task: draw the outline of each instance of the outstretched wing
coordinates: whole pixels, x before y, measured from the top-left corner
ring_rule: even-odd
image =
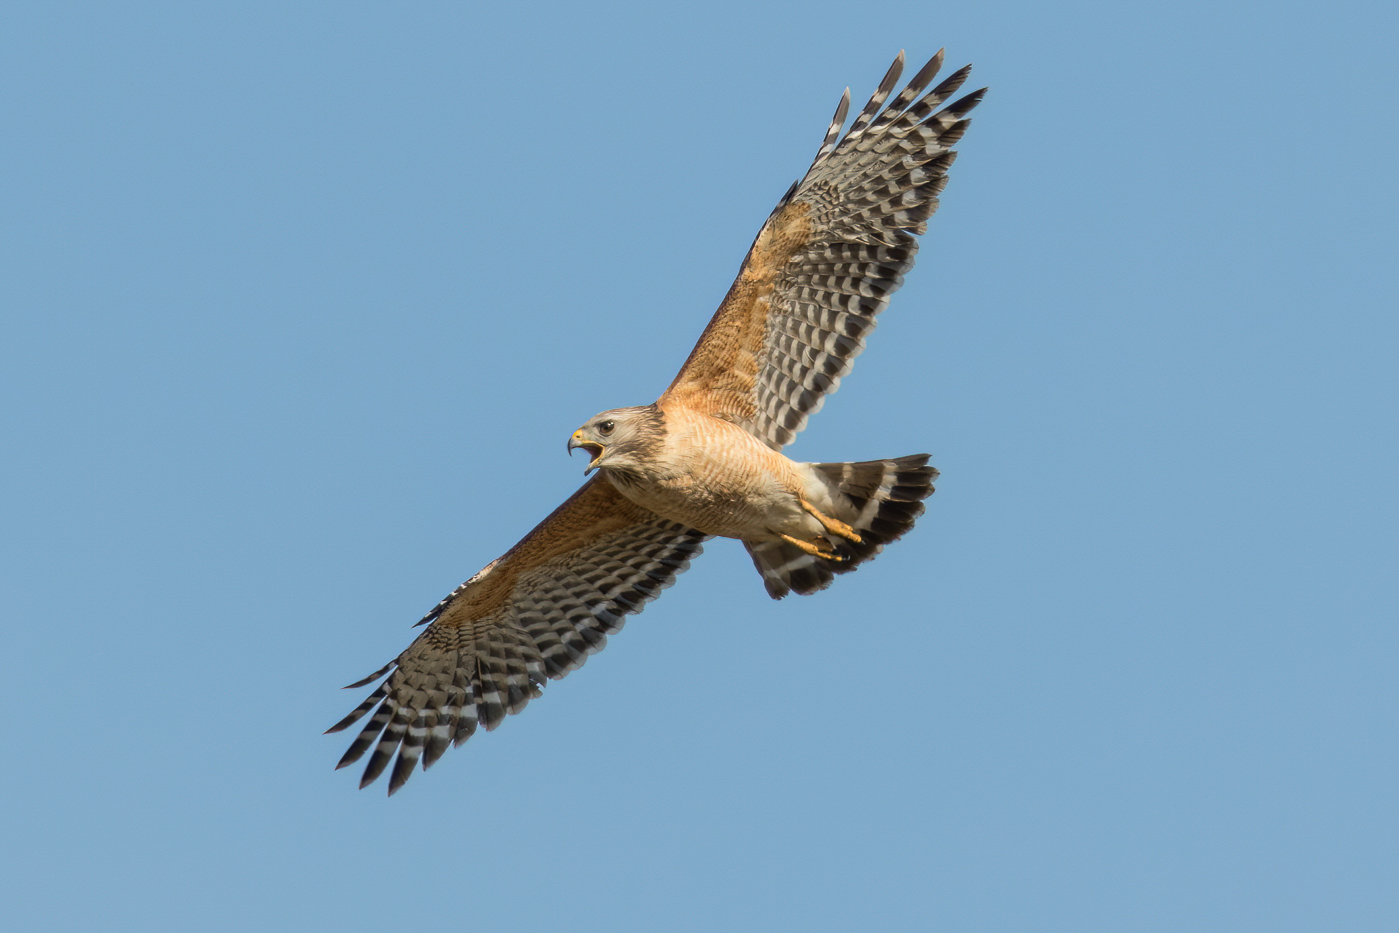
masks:
[[[594,477],[506,554],[456,589],[421,621],[429,627],[388,666],[349,687],[362,687],[387,674],[387,679],[355,710],[327,732],[342,731],[374,709],[374,713],[336,767],[346,767],[373,748],[360,784],[361,788],[377,779],[398,752],[388,788],[391,795],[405,782],[421,758],[425,770],[452,744],[464,743],[479,725],[493,730],[508,713],[517,713],[540,692],[546,679],[560,679],[605,645],[606,638],[674,581],[703,547],[704,533],[664,519],[622,497],[608,481]]]
[[[970,124],[965,115],[982,99],[984,88],[937,110],[966,80],[971,66],[959,70],[928,93],[923,92],[943,64],[941,50],[887,107],[883,106],[902,73],[903,52],[897,57],[876,92],[842,138],[850,92],[844,96],[808,174],[787,193],[761,229],[730,290],[661,403],[672,401],[742,425],[777,450],[790,442],[851,367],[876,319],[913,264],[918,243],[912,235],[924,233],[956,153],[951,150]]]

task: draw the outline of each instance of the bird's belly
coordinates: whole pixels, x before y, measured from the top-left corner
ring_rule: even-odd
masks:
[[[801,509],[797,494],[768,470],[735,470],[732,464],[715,463],[701,456],[690,462],[688,471],[655,476],[609,475],[615,486],[630,500],[662,516],[709,534],[752,541],[772,540],[784,533],[809,537],[814,519]]]

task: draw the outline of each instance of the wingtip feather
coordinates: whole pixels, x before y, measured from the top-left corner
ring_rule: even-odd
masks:
[[[344,686],[342,689],[355,689],[363,687],[379,679],[388,673],[398,661],[394,659],[375,672],[362,679],[350,684]]]

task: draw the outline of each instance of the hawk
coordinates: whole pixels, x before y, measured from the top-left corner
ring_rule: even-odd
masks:
[[[602,412],[573,433],[566,446],[588,452],[590,480],[510,550],[453,591],[417,624],[428,626],[397,659],[349,688],[386,678],[357,708],[328,731],[337,732],[373,713],[336,767],[349,766],[372,749],[359,786],[374,782],[393,760],[388,793],[397,792],[420,761],[424,770],[480,727],[490,731],[605,645],[607,637],[673,582],[713,535],[742,540],[772,597],[815,592],[870,559],[912,527],[937,475],[925,455],[851,463],[800,463],[780,453],[850,370],[877,318],[907,274],[956,154],[951,148],[963,135],[984,89],[942,106],[968,79],[969,65],[924,93],[943,64],[940,50],[886,106],[904,68],[901,51],[865,107],[842,135],[850,100],[846,89],[809,172],[789,189],[763,224],[726,296],[671,386],[652,404]]]

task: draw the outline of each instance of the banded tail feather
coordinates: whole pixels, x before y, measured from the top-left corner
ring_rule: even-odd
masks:
[[[908,532],[925,509],[921,501],[933,493],[938,471],[926,464],[930,455],[920,454],[895,459],[859,462],[806,464],[826,482],[837,509],[833,517],[855,528],[862,540],[857,543],[833,535],[827,537],[836,554],[835,560],[812,555],[785,541],[744,542],[771,598],[780,599],[790,592],[806,595],[827,588],[837,574],[849,573],[876,556],[884,547]]]

